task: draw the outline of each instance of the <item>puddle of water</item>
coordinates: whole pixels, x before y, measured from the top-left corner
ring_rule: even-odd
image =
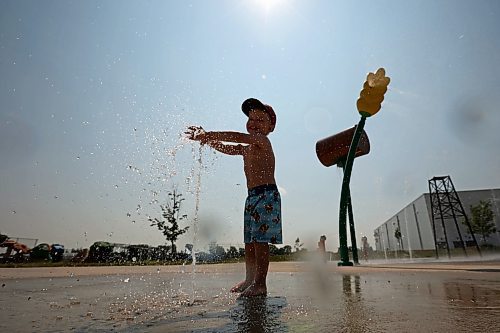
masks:
[[[326,268],[322,271],[305,270],[305,263],[294,263],[299,270],[291,272],[269,272],[268,287],[271,292],[268,298],[240,299],[228,290],[240,273],[239,264],[209,265],[198,266],[196,275],[197,289],[195,298],[179,286],[189,280],[189,276],[182,272],[182,267],[150,271],[146,274],[125,274],[105,276],[69,276],[53,278],[6,280],[0,296],[1,328],[16,331],[61,332],[71,330],[80,331],[167,332],[328,332],[333,331],[364,332],[430,332],[437,331],[470,332],[472,326],[476,332],[488,332],[493,327],[500,327],[500,284],[495,272],[420,272],[408,271],[364,272],[360,274],[346,274]]]

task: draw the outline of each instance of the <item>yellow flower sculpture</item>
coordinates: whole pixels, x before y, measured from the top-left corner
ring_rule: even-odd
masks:
[[[385,68],[380,68],[374,73],[369,73],[366,80],[360,93],[360,97],[357,101],[357,107],[358,111],[362,116],[367,117],[373,116],[375,114],[380,110],[382,101],[384,100],[384,95],[387,90],[387,87],[390,81],[390,78],[385,76]]]

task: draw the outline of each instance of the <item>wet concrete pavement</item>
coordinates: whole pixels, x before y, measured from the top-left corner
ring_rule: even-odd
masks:
[[[335,261],[325,264],[297,262],[271,263],[268,279],[268,298],[240,299],[228,290],[243,277],[244,264],[201,265],[196,267],[194,274],[191,266],[80,267],[0,269],[0,329],[18,332],[294,332],[500,332],[500,260],[460,262],[366,263],[356,267],[337,267]]]

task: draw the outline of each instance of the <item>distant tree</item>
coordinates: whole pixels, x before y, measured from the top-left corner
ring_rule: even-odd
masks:
[[[244,257],[245,255],[245,250],[244,248],[240,248],[238,249],[239,255],[240,257]]]
[[[275,245],[271,244],[269,246],[269,251],[270,255],[276,255],[280,254],[280,249],[278,249]]]
[[[186,219],[188,215],[180,213],[181,209],[181,204],[184,199],[182,198],[182,194],[178,193],[175,188],[173,191],[168,193],[168,200],[166,204],[161,206],[163,220],[156,218],[150,218],[148,219],[152,226],[156,226],[163,234],[167,241],[171,242],[171,253],[176,254],[176,248],[175,243],[180,235],[186,233],[189,228],[189,226],[180,229],[179,223]]]
[[[376,229],[374,232],[374,238],[376,243],[378,243],[380,240],[380,234],[379,229]]]
[[[284,246],[281,250],[282,250],[282,254],[287,255],[291,254],[292,252],[292,247],[289,245]]]
[[[295,250],[295,252],[299,252],[301,249],[303,245],[303,243],[301,243],[299,238],[297,238],[295,242],[294,248]]]
[[[208,245],[209,249],[208,249],[210,254],[211,254],[215,255],[216,251],[217,243],[214,241],[210,241]]]
[[[230,246],[230,247],[226,254],[228,258],[237,258],[239,257],[239,253],[236,247],[232,246]]]
[[[225,248],[219,245],[217,245],[217,247],[215,249],[215,254],[217,257],[222,258],[226,257],[226,252]]]
[[[494,214],[491,205],[491,201],[485,201],[481,200],[476,206],[471,205],[470,208],[472,218],[470,222],[471,228],[473,233],[481,235],[482,242],[485,243],[490,235],[495,233],[496,229],[494,221]],[[464,220],[462,223],[466,224]]]

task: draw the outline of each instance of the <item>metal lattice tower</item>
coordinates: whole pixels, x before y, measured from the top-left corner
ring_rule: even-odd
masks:
[[[428,180],[432,217],[432,222],[434,237],[436,254],[436,258],[439,258],[436,230],[436,220],[440,219],[444,235],[448,257],[450,257],[450,252],[448,238],[445,223],[445,219],[453,219],[465,254],[467,257],[466,244],[463,239],[458,223],[458,218],[463,217],[469,232],[472,237],[478,252],[481,255],[480,249],[466,214],[459,197],[451,180],[450,176],[438,176]]]

